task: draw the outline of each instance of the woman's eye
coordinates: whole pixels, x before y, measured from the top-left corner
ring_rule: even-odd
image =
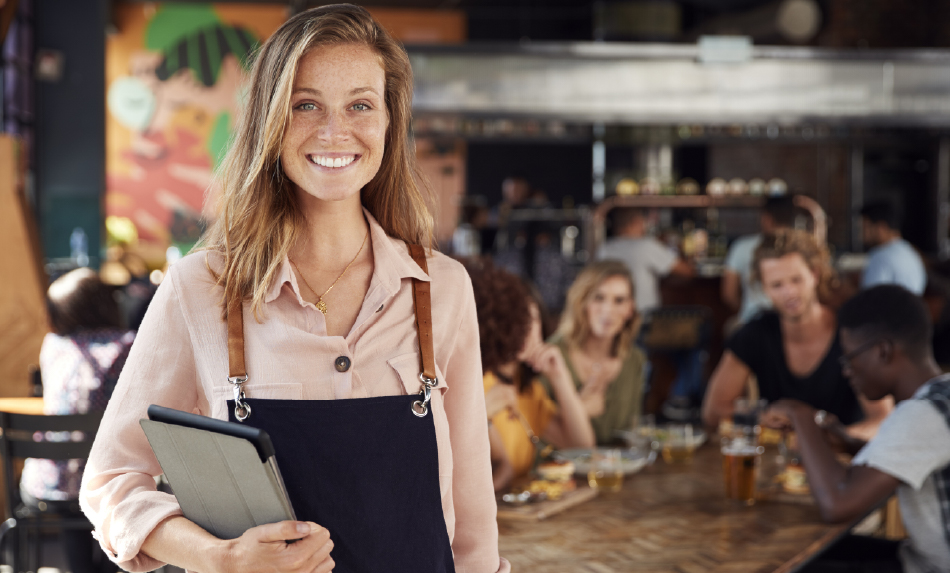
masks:
[[[364,103],[356,103],[358,104],[354,104],[353,108],[357,111],[368,111],[371,109],[368,104]]]
[[[316,109],[316,105],[314,103],[308,102],[307,102],[296,105],[296,109],[304,111],[309,111],[314,110]]]

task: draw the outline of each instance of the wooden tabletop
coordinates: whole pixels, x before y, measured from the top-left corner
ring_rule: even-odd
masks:
[[[635,571],[645,573],[789,573],[850,529],[848,525],[829,525],[821,522],[817,508],[811,503],[760,501],[750,508],[725,500],[719,448],[708,443],[696,451],[694,461],[684,464],[667,464],[662,459],[639,473],[627,477],[620,493],[603,492],[596,498],[543,521],[529,522],[500,521],[500,554],[510,560],[514,571],[538,573],[571,572],[607,573]]]
[[[11,413],[22,414],[42,415],[44,413],[43,408],[43,398],[29,397],[20,397],[16,398],[0,398],[0,411]]]

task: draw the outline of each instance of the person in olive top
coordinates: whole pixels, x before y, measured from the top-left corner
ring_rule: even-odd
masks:
[[[635,344],[640,321],[635,300],[634,284],[630,272],[621,261],[605,260],[590,264],[580,273],[568,292],[566,306],[558,329],[551,341],[559,348],[593,426],[598,444],[607,444],[614,440],[616,431],[629,429],[634,423],[641,410],[647,362],[645,354]]]
[[[707,426],[716,427],[720,421],[732,415],[734,400],[744,393],[750,373],[756,375],[760,396],[770,402],[785,398],[793,398],[834,414],[856,435],[867,439],[874,435],[879,424],[891,409],[890,399],[873,402],[856,394],[841,371],[837,360],[842,354],[834,311],[819,300],[819,292],[826,287],[832,275],[827,250],[805,231],[783,229],[764,236],[753,257],[753,274],[773,303],[774,310],[761,313],[735,333],[727,343],[722,359],[712,375],[703,406],[703,419]]]
[[[489,438],[493,463],[493,480],[496,491],[507,486],[511,478],[526,475],[533,467],[537,453],[536,447],[539,437],[558,448],[589,447],[594,446],[594,434],[585,409],[573,385],[561,355],[555,347],[542,341],[541,304],[519,277],[493,265],[489,259],[470,259],[463,262],[472,280],[479,328],[486,410],[489,423]],[[555,404],[539,380],[539,374],[548,381],[557,400]]]

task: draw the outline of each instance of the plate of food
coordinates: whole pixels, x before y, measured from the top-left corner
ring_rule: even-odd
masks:
[[[610,448],[597,448],[595,449],[583,448],[556,451],[553,455],[557,460],[569,461],[573,463],[575,475],[581,475],[586,476],[590,468],[591,461],[595,452],[603,452],[610,451]],[[648,461],[648,455],[638,450],[619,450],[621,458],[621,469],[624,475],[629,475],[637,472],[647,465]]]

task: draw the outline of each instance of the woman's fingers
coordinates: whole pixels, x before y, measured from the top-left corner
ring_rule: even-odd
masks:
[[[268,543],[280,541],[298,540],[308,536],[314,533],[313,524],[308,522],[292,521],[283,521],[276,523],[268,524],[252,528],[247,533],[251,534],[255,541],[262,543]]]

